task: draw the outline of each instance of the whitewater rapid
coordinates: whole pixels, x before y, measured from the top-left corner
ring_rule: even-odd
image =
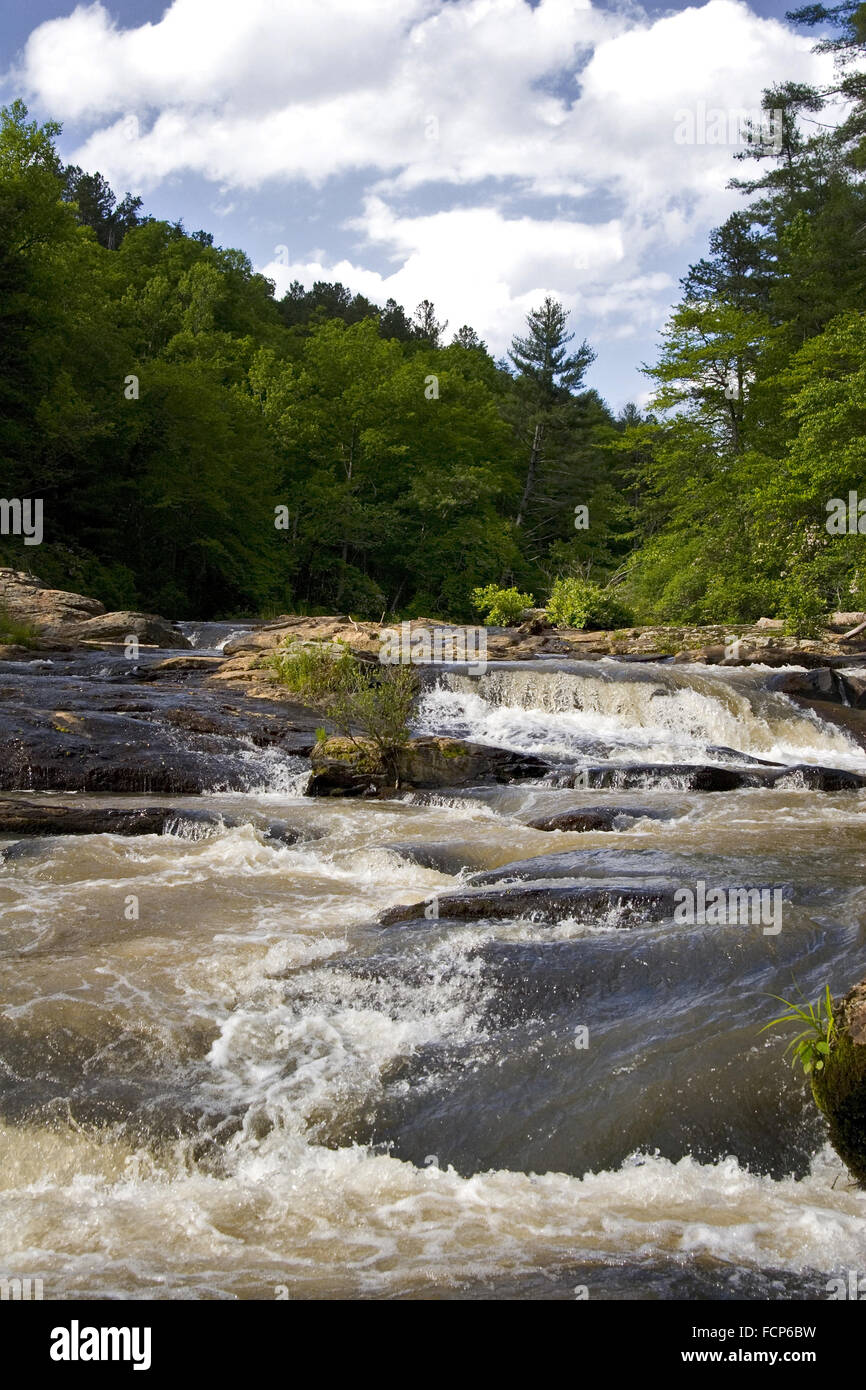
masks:
[[[866,973],[865,793],[763,787],[705,794],[670,785],[623,792],[557,787],[543,780],[433,794],[402,792],[389,801],[310,801],[301,796],[297,760],[266,749],[251,790],[236,786],[195,799],[216,817],[207,827],[178,817],[175,834],[46,838],[4,858],[0,880],[0,1270],[43,1278],[46,1298],[527,1297],[820,1298],[839,1270],[866,1269],[866,1196],[850,1185],[804,1086],[784,1060],[785,1035],[759,1031],[794,979],[810,997],[830,978],[837,993]],[[865,759],[852,739],[762,687],[760,674],[508,670],[471,681],[453,672],[424,694],[417,727],[564,757],[666,761],[735,759],[715,747],[768,759],[862,768]],[[567,852],[573,883],[785,881],[793,903],[777,940],[740,926],[679,928],[671,921],[625,925],[618,913],[471,921],[424,918],[382,929],[380,913],[467,885],[475,872]],[[530,819],[598,801],[652,810],[611,833],[542,832]],[[277,814],[299,833],[294,845],[275,843],[263,827]],[[423,866],[411,856],[434,845],[450,871]],[[144,797],[92,797],[97,804],[149,804]]]

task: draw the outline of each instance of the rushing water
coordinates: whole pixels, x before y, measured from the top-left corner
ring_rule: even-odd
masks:
[[[866,1268],[866,1202],[830,1149],[805,1087],[785,1062],[783,1035],[758,1031],[776,1008],[768,993],[842,991],[866,973],[865,792],[820,793],[789,785],[707,793],[685,790],[674,775],[625,792],[525,783],[374,801],[305,801],[295,760],[274,757],[253,792],[237,789],[195,799],[218,817],[210,826],[179,817],[174,836],[73,836],[7,844],[0,898],[0,1270],[43,1278],[46,1297],[320,1297],[569,1298],[584,1285],[592,1298],[819,1298],[835,1271]],[[866,770],[866,755],[847,736],[768,689],[768,672],[634,666],[613,663],[492,666],[483,678],[444,674],[424,692],[417,728],[450,733],[571,763],[737,763],[738,756]],[[445,895],[475,873],[515,865],[509,876],[578,884],[785,883],[784,928],[628,923],[618,909],[557,917],[462,920],[419,912],[404,925],[379,926],[382,909]],[[527,822],[567,808],[613,804],[635,811],[612,833],[543,832]],[[276,815],[301,833],[295,844],[277,843],[264,827]],[[86,797],[94,805],[147,804],[148,797]]]
[[[186,638],[193,649],[206,652],[221,653],[229,641],[249,633],[252,629],[250,624],[245,625],[237,623],[184,621],[177,624],[178,629]]]

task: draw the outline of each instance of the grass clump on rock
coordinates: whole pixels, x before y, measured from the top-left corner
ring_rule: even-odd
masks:
[[[34,627],[27,623],[16,621],[3,606],[0,606],[0,645],[13,645],[26,648],[32,648],[36,646],[37,633]]]

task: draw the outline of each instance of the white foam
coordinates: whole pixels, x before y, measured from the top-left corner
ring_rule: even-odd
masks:
[[[716,673],[674,677],[667,669],[652,674],[616,671],[617,677],[560,670],[544,671],[534,669],[493,671],[478,680],[451,673],[443,675],[436,686],[426,690],[418,707],[417,728],[420,733],[450,734],[478,742],[555,759],[590,754],[614,761],[719,761],[709,748],[723,746],[771,761],[821,763],[864,768],[866,753],[843,731],[830,727],[810,711],[799,710],[787,697],[761,688],[754,681]]]

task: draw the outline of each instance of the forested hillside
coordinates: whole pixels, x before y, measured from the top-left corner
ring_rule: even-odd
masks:
[[[782,113],[779,149],[758,144],[741,157],[756,162],[732,182],[749,201],[711,236],[708,254],[682,280],[683,297],[667,327],[660,359],[649,373],[656,384],[653,418],[628,431],[622,443],[634,459],[642,490],[635,518],[638,548],[628,586],[640,611],[658,619],[747,620],[769,612],[803,624],[829,608],[862,609],[866,603],[866,504],[866,419],[866,73],[857,70],[866,51],[866,4],[845,3],[832,10],[812,5],[789,16],[803,26],[832,25],[837,35],[818,46],[836,53],[838,80],[823,93],[792,82],[765,92],[764,109]],[[850,493],[856,494],[858,530],[850,526]]]
[[[557,568],[589,558],[605,573],[621,545],[615,527],[619,461],[604,446],[618,430],[608,410],[580,381],[592,354],[585,345],[571,357],[563,310],[551,301],[534,317],[520,348],[520,368],[496,362],[469,326],[446,339],[432,304],[424,301],[411,319],[393,300],[380,309],[338,285],[292,286],[281,302],[241,251],[216,248],[208,234],[146,218],[129,194],[119,204],[100,176],[61,166],[55,148],[58,127],[36,125],[19,102],[4,113],[0,143],[0,218],[2,222],[2,471],[4,496],[44,498],[45,538],[38,554],[10,536],[1,542],[4,562],[37,567],[42,579],[83,588],[113,606],[144,606],[175,615],[335,608],[374,618],[393,611],[470,617],[469,592],[476,585],[513,581],[540,593]],[[600,524],[577,535],[573,507],[589,504]],[[532,445],[540,425],[545,445],[536,462]]]
[[[639,618],[732,621],[776,613],[804,623],[827,608],[864,606],[866,534],[826,527],[830,499],[866,498],[866,190],[866,79],[856,64],[866,45],[866,6],[846,2],[832,11],[812,6],[794,16],[801,25],[835,24],[839,79],[826,93],[789,83],[765,94],[766,109],[784,112],[781,148],[750,146],[743,207],[712,235],[707,257],[689,269],[657,363],[647,370],[657,390],[646,417],[630,406],[618,420],[583,380],[594,350],[571,333],[563,307],[548,297],[515,330],[510,356],[497,362],[469,325],[449,333],[428,300],[410,314],[392,300],[380,307],[336,284],[293,285],[281,301],[242,251],[215,247],[211,235],[147,217],[137,196],[118,199],[100,176],[61,164],[56,148],[59,126],[32,122],[20,101],[3,111],[0,135],[0,475],[2,496],[44,499],[44,541],[38,549],[0,536],[0,563],[33,568],[45,581],[90,592],[112,607],[150,608],[175,617],[339,610],[374,619],[393,614],[468,619],[476,586],[513,585],[543,603],[557,577],[575,575],[608,584]]]

